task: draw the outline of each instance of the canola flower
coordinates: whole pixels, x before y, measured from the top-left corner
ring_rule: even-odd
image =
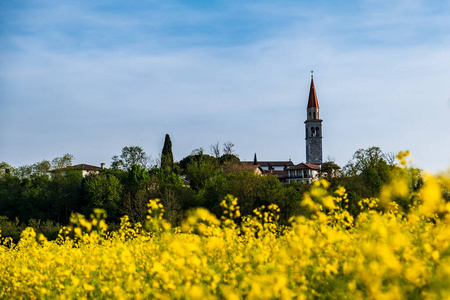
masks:
[[[450,299],[450,204],[444,201],[439,182],[449,183],[448,179],[426,175],[423,187],[417,191],[409,190],[401,173],[391,183],[383,188],[379,199],[365,199],[358,202],[362,212],[355,218],[347,211],[348,201],[344,187],[329,193],[329,183],[319,179],[305,196],[302,204],[310,210],[312,217],[292,217],[290,227],[277,224],[279,209],[275,204],[255,209],[253,216],[240,216],[238,199],[228,195],[222,202],[223,214],[220,219],[205,209],[191,210],[179,228],[173,228],[162,218],[164,209],[159,200],[149,200],[147,223],[131,225],[127,216],[122,218],[119,230],[108,234],[104,211],[96,209],[89,220],[78,214],[72,216],[72,226],[63,228],[57,241],[49,241],[42,235],[37,236],[32,227],[23,231],[19,242],[15,244],[8,238],[1,238],[0,253],[0,299],[257,299],[402,299],[407,298]],[[400,198],[409,200],[411,204],[408,211],[403,211],[395,201]],[[402,153],[399,159],[404,166],[407,153]]]

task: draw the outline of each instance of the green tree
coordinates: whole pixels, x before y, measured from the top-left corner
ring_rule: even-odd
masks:
[[[221,165],[228,164],[239,164],[240,162],[240,160],[236,155],[232,154],[224,154],[219,158],[219,162]]]
[[[166,134],[164,143],[161,156],[161,167],[164,169],[169,168],[167,169],[172,169],[173,165],[173,161],[172,144],[170,137],[168,134]]]
[[[190,184],[191,188],[198,191],[205,186],[207,181],[215,176],[218,172],[217,168],[213,165],[209,164],[203,160],[198,162],[193,162],[188,165],[186,172],[186,177]]]
[[[56,173],[52,175],[51,188],[52,193],[50,197],[51,213],[51,219],[59,223],[68,224],[71,213],[75,211],[80,211],[81,186],[83,178],[81,170],[68,170],[63,173]]]
[[[165,172],[162,167],[159,167],[155,166],[151,169],[150,169],[148,173],[153,176],[156,180],[153,181],[160,183],[158,184],[171,184],[181,186],[182,184],[181,176],[173,172]]]
[[[52,167],[52,164],[54,169],[67,167],[72,165],[73,156],[69,154],[66,154],[62,157],[58,157],[54,159],[51,164],[50,161],[46,160],[29,165],[23,165],[16,168],[11,167],[10,165],[4,162],[0,164],[0,176],[5,173],[7,169],[11,175],[20,177],[21,179],[28,178],[32,176],[38,176],[47,175],[49,171]]]
[[[383,153],[379,147],[369,147],[371,148],[357,150],[348,164],[344,168],[344,172],[347,178],[342,178],[341,183],[349,191],[349,197],[352,202],[357,202],[362,198],[377,197],[383,184],[389,182],[391,172],[393,167],[388,164]]]
[[[138,146],[127,146],[122,148],[122,154],[119,156],[116,155],[112,157],[112,161],[111,166],[112,169],[117,169],[128,170],[134,165],[140,165],[145,170],[148,166],[149,158],[142,148]]]
[[[287,225],[289,224],[289,220],[292,216],[305,215],[310,214],[305,207],[301,205],[301,203],[304,197],[304,193],[309,190],[311,185],[300,182],[293,182],[283,186],[279,193],[277,195],[278,199],[274,203],[278,205],[280,209],[280,223]]]
[[[33,176],[43,176],[48,174],[48,172],[51,168],[51,163],[47,160],[43,160],[43,161],[30,165],[25,165],[21,166],[17,169],[17,173],[19,177],[23,179],[25,178],[29,178]],[[60,160],[56,163],[55,161],[55,166],[59,164],[59,165],[64,166],[70,166],[72,163],[72,158],[68,157],[65,158],[63,157],[59,158],[55,158],[54,160]],[[69,155],[71,154],[67,154],[65,155]]]
[[[184,170],[187,180],[189,180],[191,188],[197,191],[204,187],[207,181],[217,175],[219,172],[217,160],[210,156],[201,154],[202,155],[192,157],[188,160],[190,160]]]
[[[35,174],[29,179],[27,178],[22,180],[22,195],[20,201],[17,202],[18,208],[18,215],[22,221],[27,221],[30,219],[50,219],[51,213],[51,181],[49,175],[40,175]]]
[[[303,213],[303,208],[300,204],[304,193],[309,187],[304,184],[296,183],[284,185],[274,176],[264,176],[256,175],[250,171],[242,171],[226,174],[221,173],[206,181],[205,186],[198,192],[199,203],[215,214],[220,215],[221,211],[220,202],[228,193],[238,198],[240,209],[242,215],[251,215],[254,209],[263,205],[276,204],[280,207],[282,213],[281,217],[284,224],[288,224],[288,220],[291,216]]]
[[[23,189],[22,182],[19,177],[7,173],[0,181],[0,207],[1,215],[6,215],[9,219],[13,219],[19,216],[20,210],[18,203],[24,198],[22,197]]]
[[[72,166],[74,158],[73,155],[67,153],[61,157],[57,157],[52,160],[51,167],[53,169],[58,169],[67,167]]]
[[[0,183],[0,211],[11,218],[17,217],[26,222],[30,219],[51,219],[61,221],[66,220],[71,211],[78,209],[79,191],[79,186],[81,178],[81,172],[76,172],[76,175],[72,172],[61,174],[54,174],[51,180],[47,172],[51,167],[51,162],[44,160],[35,164],[22,166],[18,168],[14,168],[4,162],[2,165],[3,169],[9,169],[8,174],[4,173]],[[61,157],[53,159],[55,167],[70,165],[73,158],[69,153]]]
[[[18,174],[21,179],[28,178],[30,178],[32,174],[32,166],[30,165],[23,165],[19,167],[18,168]]]
[[[85,186],[86,196],[87,197],[89,213],[92,213],[92,209],[97,208],[102,208],[106,210],[108,218],[114,220],[117,218],[119,209],[121,205],[122,196],[122,192],[123,188],[119,180],[114,175],[106,173],[101,173],[97,175],[91,175],[86,178]]]
[[[210,155],[204,154],[202,148],[200,148],[192,151],[190,155],[185,157],[179,162],[179,166],[181,169],[182,174],[186,175],[186,171],[189,164],[193,162],[200,162],[200,161],[213,165],[217,168],[218,166],[218,159]]]
[[[353,155],[352,159],[344,167],[344,172],[349,176],[358,175],[366,170],[371,167],[377,168],[380,164],[384,164],[388,165],[385,159],[385,156],[379,147],[374,146],[367,149],[360,149],[356,151]]]
[[[17,173],[16,168],[15,168],[9,164],[5,162],[1,162],[0,165],[0,179],[2,179],[6,177],[7,176],[15,175]]]
[[[122,177],[122,183],[124,187],[124,191],[122,213],[128,215],[132,222],[143,222],[145,219],[148,200],[157,197],[157,187],[154,183],[150,174],[138,164],[135,164],[130,167],[126,173],[126,176]]]
[[[42,160],[41,162],[36,163],[32,165],[32,174],[36,176],[40,176],[48,174],[48,172],[51,168],[51,164],[50,161],[46,160]]]

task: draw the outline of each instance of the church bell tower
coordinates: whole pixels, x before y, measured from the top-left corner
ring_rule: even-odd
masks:
[[[313,75],[311,75],[311,83],[307,107],[307,118],[305,122],[306,136],[305,134],[306,146],[306,163],[313,164],[322,164],[322,121],[320,117],[319,107],[313,79]]]

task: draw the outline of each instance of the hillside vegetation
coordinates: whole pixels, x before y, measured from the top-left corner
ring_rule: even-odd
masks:
[[[304,214],[289,218],[286,224],[279,223],[283,213],[277,204],[263,205],[254,209],[250,215],[241,214],[242,200],[228,195],[218,204],[222,212],[217,216],[204,208],[191,209],[175,228],[163,217],[165,213],[161,200],[150,200],[147,205],[145,221],[131,224],[127,216],[121,218],[119,229],[109,232],[105,217],[105,210],[95,208],[89,219],[78,213],[71,216],[71,225],[62,228],[56,240],[50,241],[30,227],[22,231],[20,241],[16,244],[9,238],[2,238],[0,249],[0,298],[62,299],[97,298],[140,299],[144,298],[167,299],[309,299],[313,298],[388,299],[416,298],[437,299],[448,298],[450,293],[450,205],[443,197],[450,188],[450,176],[423,175],[420,187],[411,186],[411,172],[404,166],[399,166],[390,175],[391,180],[381,186],[379,197],[362,199],[355,204],[360,208],[356,215],[350,209],[349,193],[342,187],[335,188],[323,179],[316,181],[304,195],[300,203]],[[401,153],[398,158],[406,165],[405,153]]]

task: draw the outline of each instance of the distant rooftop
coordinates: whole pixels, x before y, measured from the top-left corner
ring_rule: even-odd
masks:
[[[102,167],[95,166],[87,164],[77,164],[79,165],[75,165],[63,168],[51,170],[48,172],[62,172],[70,170],[76,170],[95,171],[99,171],[103,169]]]
[[[299,163],[301,164],[298,164],[288,168],[288,170],[301,170],[305,169],[320,170],[320,166],[315,164],[303,163]]]
[[[294,166],[294,163],[291,161],[259,161],[258,159],[257,163],[259,166],[264,167],[268,166],[277,167],[282,167],[287,166],[285,167]],[[253,163],[252,161],[248,161],[246,162],[241,162],[244,164],[248,164],[253,165]]]

